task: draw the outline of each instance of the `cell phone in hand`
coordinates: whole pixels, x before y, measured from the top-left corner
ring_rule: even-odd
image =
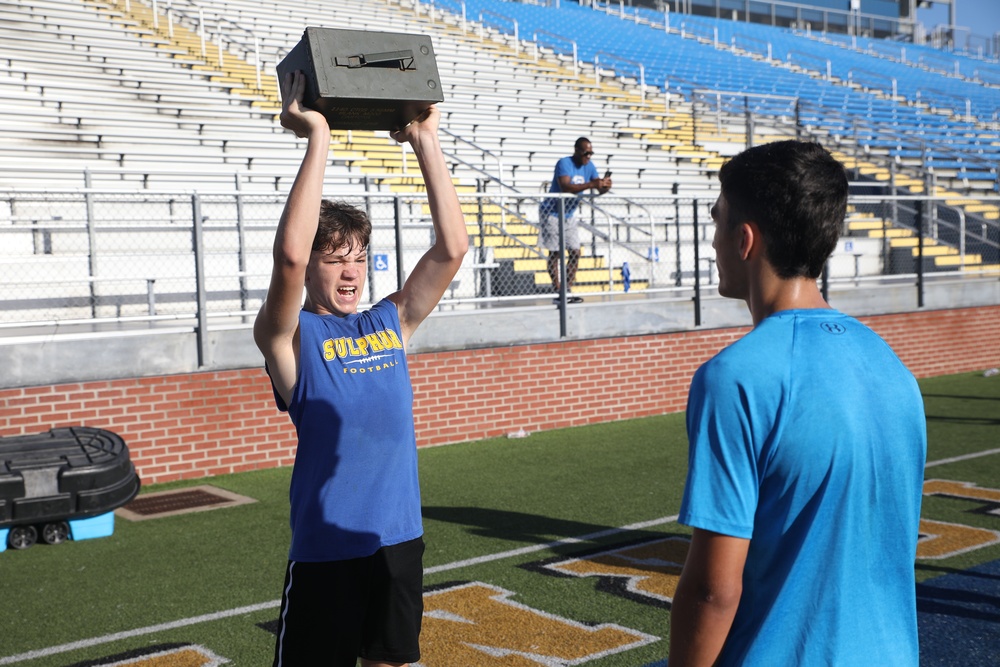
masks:
[[[611,177],[612,173],[612,171],[611,170],[607,170],[605,173],[603,178],[605,179],[609,179]]]

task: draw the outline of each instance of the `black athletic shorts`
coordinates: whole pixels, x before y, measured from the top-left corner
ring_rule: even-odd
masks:
[[[274,667],[308,667],[319,665],[334,667],[354,667],[358,657],[376,661],[411,663],[419,660],[419,637],[423,607],[422,590],[422,557],[425,544],[422,538],[383,548],[369,557],[331,562],[288,562],[279,618]]]

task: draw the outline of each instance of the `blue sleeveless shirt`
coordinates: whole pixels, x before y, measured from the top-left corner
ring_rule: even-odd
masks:
[[[412,407],[413,397],[396,305],[385,298],[369,310],[342,317],[300,312],[300,371],[289,406],[275,393],[278,408],[288,412],[298,434],[298,444],[290,488],[292,539],[289,558],[296,561],[322,562],[369,556],[380,548],[421,537],[422,530],[415,436]]]

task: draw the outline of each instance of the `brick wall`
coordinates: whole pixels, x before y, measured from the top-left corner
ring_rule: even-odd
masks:
[[[704,360],[745,333],[745,327],[412,355],[410,365],[414,388],[417,437],[420,445],[442,444],[502,435],[520,428],[533,431],[682,411],[691,374]],[[257,368],[241,370],[0,390],[0,436],[38,433],[56,426],[81,424],[113,430],[124,438],[145,484],[292,464],[295,434],[286,416],[274,408],[267,376]],[[865,317],[861,319],[882,336],[918,378],[1000,366],[1000,306]]]

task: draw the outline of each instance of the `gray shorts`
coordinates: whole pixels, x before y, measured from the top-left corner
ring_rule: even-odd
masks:
[[[559,217],[557,213],[546,216],[540,216],[539,223],[539,245],[547,250],[558,252],[559,248]],[[571,215],[565,217],[565,245],[566,249],[579,250],[580,244],[578,226],[575,216]]]

